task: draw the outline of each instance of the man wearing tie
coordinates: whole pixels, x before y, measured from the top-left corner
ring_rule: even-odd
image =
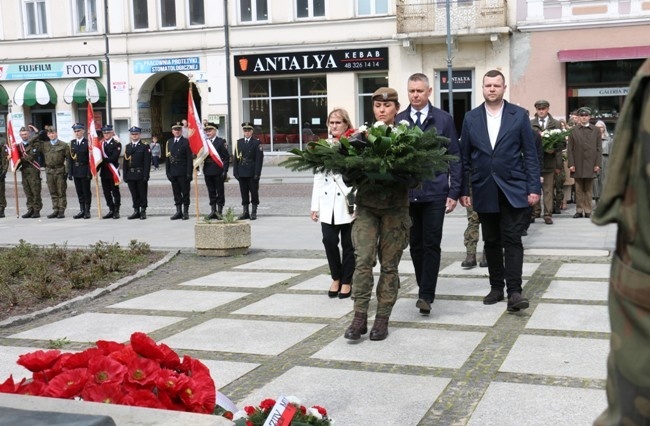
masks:
[[[70,159],[68,171],[68,179],[73,180],[80,205],[80,211],[72,218],[77,219],[83,218],[90,219],[90,208],[92,199],[91,188],[91,175],[89,161],[89,146],[88,139],[84,136],[85,128],[83,124],[79,123],[75,123],[72,127],[75,137],[70,143]]]
[[[212,144],[219,155],[223,163],[223,167],[221,167],[212,160],[211,156],[207,156],[203,164],[203,173],[208,192],[211,209],[211,213],[208,215],[208,219],[222,219],[223,209],[225,202],[224,183],[227,175],[230,157],[226,140],[217,136],[218,124],[209,122],[204,125],[204,129],[208,143]]]
[[[450,141],[446,148],[449,154],[457,156],[459,160],[449,163],[449,172],[440,172],[432,179],[422,182],[417,188],[409,190],[409,213],[411,218],[410,239],[409,246],[419,290],[418,300],[416,306],[421,314],[428,315],[434,301],[441,256],[441,243],[445,214],[455,210],[460,193],[462,180],[462,166],[460,160],[460,149],[454,121],[450,114],[432,105],[429,100],[432,92],[428,77],[420,72],[410,76],[407,84],[408,96],[410,105],[396,116],[395,122],[406,120],[413,126],[417,126],[424,131],[435,130],[440,135],[447,137]]]
[[[539,165],[542,169],[542,188],[543,192],[544,222],[549,225],[553,224],[552,215],[555,211],[559,215],[559,210],[554,209],[554,191],[560,172],[563,168],[562,152],[565,147],[565,145],[551,151],[545,151],[543,154],[543,163]],[[534,105],[536,109],[536,113],[533,119],[531,119],[531,125],[535,131],[541,134],[544,130],[561,129],[561,123],[552,117],[549,111],[550,103],[545,100],[537,100]],[[541,216],[541,202],[532,207],[532,212],[531,223],[537,217]]]
[[[127,182],[132,198],[134,212],[128,218],[129,220],[138,218],[142,220],[146,219],[146,210],[148,202],[147,196],[148,190],[148,183],[151,164],[151,152],[149,146],[143,143],[140,139],[141,129],[136,126],[129,128],[131,143],[126,145],[124,157],[124,180]]]
[[[264,154],[260,140],[253,136],[253,125],[249,122],[244,122],[242,126],[244,137],[238,140],[235,146],[233,169],[233,173],[235,177],[239,182],[241,196],[242,200],[243,212],[238,219],[246,219],[255,220],[257,217],[257,207],[259,203],[259,184],[263,162]],[[249,203],[252,203],[252,209],[249,214]]]
[[[119,169],[119,162],[122,144],[114,138],[114,131],[112,125],[106,125],[101,129],[103,135],[102,150],[103,160],[100,166],[100,175],[102,187],[106,202],[109,209],[108,213],[103,216],[103,219],[113,218],[118,220],[120,216],[119,212],[121,203],[121,197],[119,185],[115,183],[115,178],[113,174]]]
[[[182,136],[183,126],[182,122],[176,122],[171,126],[172,136],[167,142],[166,147],[166,172],[168,180],[171,181],[176,213],[170,217],[171,221],[180,219],[189,220],[190,189],[193,176],[193,158],[188,139]]]

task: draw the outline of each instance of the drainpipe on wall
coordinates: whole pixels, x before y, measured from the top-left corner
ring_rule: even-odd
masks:
[[[230,56],[229,33],[228,1],[224,0],[224,47],[226,62],[226,80],[227,102],[227,136],[226,140],[230,142],[231,147],[233,146],[232,137],[231,97],[230,72]]]
[[[448,91],[449,113],[452,117],[454,116],[453,95],[452,67],[452,57],[451,55],[452,51],[451,28],[451,21],[450,0],[446,0],[446,19],[447,33],[446,35],[447,49],[448,81]]]
[[[104,0],[105,6],[104,12],[105,16],[105,30],[104,34],[105,44],[105,54],[104,54],[106,66],[107,87],[106,120],[106,124],[112,123],[111,83],[110,63],[109,52],[109,41],[108,37],[109,29],[109,11],[108,0]]]

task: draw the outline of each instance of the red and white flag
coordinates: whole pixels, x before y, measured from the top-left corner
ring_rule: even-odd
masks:
[[[192,89],[190,85],[188,97],[188,135],[190,147],[192,152],[196,157],[193,163],[194,167],[200,166],[208,155],[209,155],[216,164],[223,168],[223,163],[218,153],[213,145],[206,140],[202,127],[202,122],[198,116],[193,98]]]
[[[9,144],[8,147],[8,152],[11,169],[12,172],[15,172],[21,160],[20,155],[19,149],[16,143],[15,137],[11,120],[8,121],[7,130]]]
[[[94,113],[91,102],[88,102],[87,114],[88,132],[88,138],[89,142],[88,146],[89,152],[89,163],[93,177],[96,177],[97,173],[97,169],[103,160],[101,145],[97,133],[94,118]]]

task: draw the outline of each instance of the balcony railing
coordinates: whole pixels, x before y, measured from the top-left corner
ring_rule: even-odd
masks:
[[[506,26],[506,0],[450,0],[451,33],[466,32]],[[397,5],[397,34],[426,33],[446,33],[446,0],[431,1],[414,4],[406,4],[406,0],[400,0]]]

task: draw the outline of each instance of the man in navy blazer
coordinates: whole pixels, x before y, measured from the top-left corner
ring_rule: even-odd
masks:
[[[396,122],[407,121],[411,127],[418,126],[424,131],[436,130],[438,134],[448,138],[447,152],[458,157],[457,161],[449,162],[449,171],[436,173],[435,178],[421,182],[417,188],[409,190],[409,211],[412,223],[410,231],[410,251],[415,270],[416,279],[419,289],[416,305],[421,314],[428,315],[434,302],[441,257],[441,244],[445,214],[452,212],[455,208],[460,194],[462,179],[462,167],[458,139],[453,118],[450,114],[432,105],[429,100],[432,92],[428,77],[420,72],[409,76],[407,87],[410,105],[396,116]]]
[[[499,70],[490,70],[483,76],[483,94],[485,102],[465,115],[461,135],[461,149],[463,164],[465,170],[462,188],[461,204],[466,207],[472,205],[479,216],[483,234],[491,291],[483,300],[483,304],[494,304],[504,299],[504,287],[507,287],[508,299],[507,311],[513,311],[528,308],[529,302],[522,294],[523,246],[521,240],[521,231],[528,208],[539,201],[541,191],[539,162],[528,115],[525,110],[502,99],[506,88],[504,75]],[[473,190],[470,200],[469,184]]]

